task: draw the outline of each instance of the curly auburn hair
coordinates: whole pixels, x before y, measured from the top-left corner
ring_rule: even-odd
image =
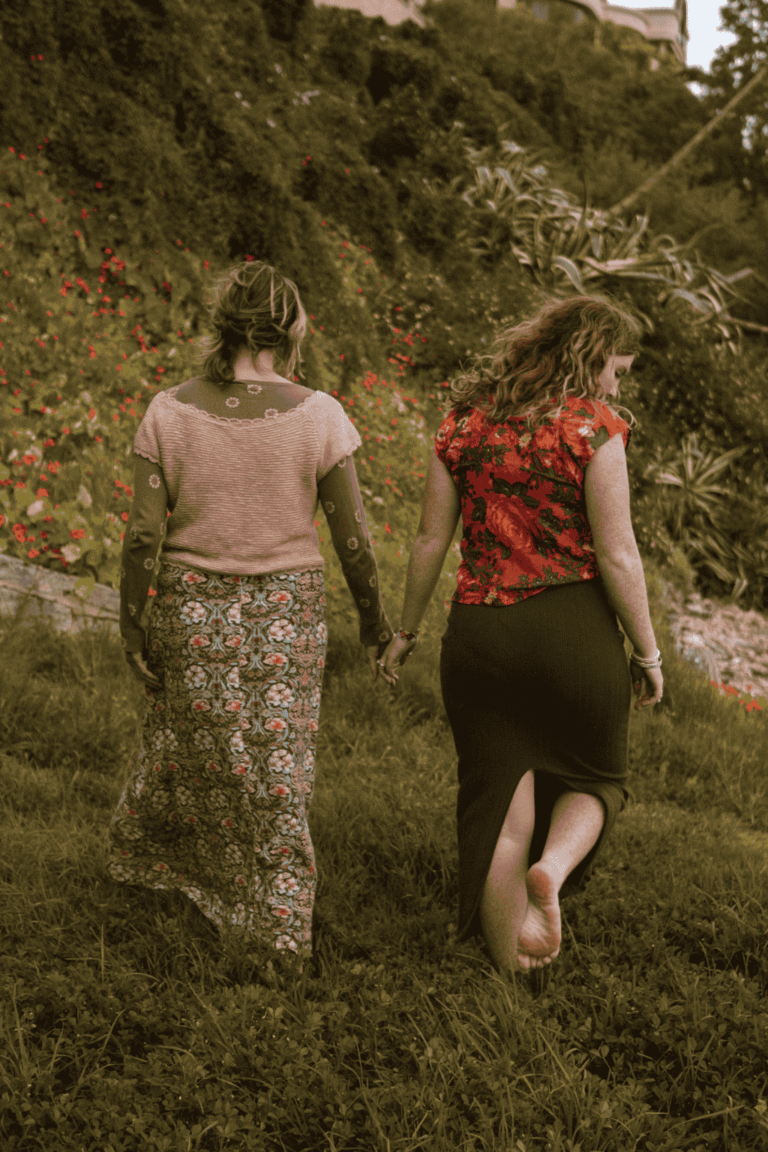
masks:
[[[603,398],[596,381],[611,355],[633,355],[639,350],[642,328],[640,322],[616,302],[606,297],[579,295],[561,299],[550,299],[534,317],[499,332],[490,354],[476,355],[469,369],[452,383],[448,408],[478,407],[493,424],[514,417],[525,417],[528,432],[558,403],[554,418],[561,416],[567,396]],[[614,414],[626,413],[632,426],[636,420],[628,409],[603,400]]]
[[[254,359],[262,348],[273,348],[280,359],[284,374],[289,377],[298,370],[301,363],[300,345],[306,331],[307,319],[296,285],[265,262],[249,261],[236,265],[216,282],[211,318],[216,335],[201,341],[205,377],[223,386],[234,381],[234,363],[240,348],[245,344]]]

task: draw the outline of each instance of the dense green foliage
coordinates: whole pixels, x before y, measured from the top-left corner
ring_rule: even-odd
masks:
[[[0,1142],[8,1152],[180,1152],[189,1148],[295,1152],[392,1150],[570,1152],[700,1152],[713,1147],[759,1152],[768,1135],[766,968],[768,805],[763,782],[765,717],[713,692],[676,654],[661,607],[656,569],[648,565],[651,614],[665,657],[665,702],[657,715],[631,713],[630,766],[633,801],[622,815],[588,885],[564,902],[565,935],[561,954],[545,977],[506,979],[494,972],[481,945],[456,946],[455,751],[440,697],[437,635],[420,645],[393,693],[363,676],[355,624],[331,626],[318,743],[316,789],[309,817],[320,877],[317,966],[303,973],[227,945],[185,897],[123,887],[104,878],[104,836],[124,779],[133,767],[143,692],[127,671],[117,637],[102,634],[58,635],[44,625],[0,627],[0,835],[3,840],[0,967]]]
[[[3,549],[45,564],[68,547],[73,572],[113,583],[129,476],[130,440],[150,391],[198,371],[193,345],[204,327],[209,275],[245,253],[272,260],[297,280],[316,325],[305,362],[306,381],[355,401],[368,381],[402,376],[433,434],[441,413],[435,397],[466,356],[489,344],[497,325],[531,310],[543,290],[567,291],[588,269],[577,254],[601,241],[594,208],[585,229],[577,207],[585,178],[596,208],[612,203],[675,150],[706,118],[716,91],[700,101],[668,67],[652,72],[646,47],[605,26],[599,45],[587,24],[545,27],[525,10],[497,13],[487,5],[449,0],[426,8],[430,27],[391,27],[358,14],[302,3],[214,8],[178,1],[91,6],[78,1],[67,6],[8,3],[2,13],[3,134],[8,141],[0,213],[7,291],[0,386],[12,393],[1,415]],[[767,433],[763,336],[753,327],[734,344],[705,303],[718,289],[706,261],[727,275],[749,266],[767,273],[764,191],[716,166],[725,137],[737,147],[727,126],[650,198],[650,228],[627,227],[605,252],[632,252],[644,280],[602,271],[597,283],[642,311],[649,330],[634,381],[622,396],[638,419],[630,458],[638,539],[645,554],[683,548],[704,590],[763,607],[768,596],[765,505]],[[503,238],[510,221],[501,203],[492,224],[477,195],[476,157],[510,139],[547,160],[534,174],[539,215],[556,203],[555,230],[543,254],[535,220],[514,254]],[[713,478],[728,495],[702,509],[700,489],[653,480],[685,468],[681,446],[689,433],[716,456],[740,447]],[[734,284],[744,299],[727,304],[731,314],[754,323],[765,303],[757,275]],[[399,490],[412,470],[413,445],[396,430],[402,461],[387,460]],[[683,245],[694,241],[699,265],[687,264]],[[695,240],[696,231],[729,218],[728,234],[717,226]],[[660,246],[660,230],[676,236]]]
[[[51,6],[40,0],[10,0],[3,9],[0,57],[4,77],[3,138],[29,153],[47,134],[55,169],[81,200],[92,200],[97,181],[100,213],[118,217],[116,243],[130,238],[139,250],[164,244],[182,232],[185,244],[224,259],[255,250],[292,271],[305,291],[324,293],[323,268],[315,256],[316,207],[370,246],[388,273],[398,264],[398,234],[449,261],[456,256],[451,243],[460,221],[424,189],[423,178],[449,180],[463,171],[461,151],[452,134],[457,121],[479,147],[495,141],[500,123],[518,144],[543,148],[561,180],[580,194],[586,177],[599,207],[614,203],[675,152],[708,119],[717,95],[700,101],[673,70],[650,70],[648,46],[606,24],[596,46],[590,21],[553,30],[523,10],[501,13],[470,0],[441,0],[425,9],[433,25],[422,31],[410,22],[396,28],[352,13],[300,3],[265,5],[252,0],[222,9],[172,0]],[[733,118],[680,173],[685,186],[667,183],[651,206],[653,228],[685,242],[701,225],[719,225],[700,242],[703,255],[728,272],[744,262],[768,274],[764,216],[768,185],[753,178],[749,197],[743,185],[739,119]],[[726,62],[717,72],[721,88],[729,74]]]

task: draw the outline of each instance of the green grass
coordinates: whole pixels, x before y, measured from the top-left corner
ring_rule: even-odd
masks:
[[[438,687],[438,639],[416,649],[394,694],[370,681],[359,646],[333,620],[319,734],[316,790],[310,817],[320,876],[318,966],[301,974],[222,945],[216,931],[184,896],[123,887],[108,879],[104,866],[105,829],[135,755],[143,694],[126,669],[118,638],[103,632],[68,636],[6,618],[0,627],[0,901],[0,1148],[116,1152],[208,1149],[513,1152],[667,1152],[679,1149],[763,1150],[768,1144],[768,1021],[765,942],[768,929],[768,809],[765,779],[766,717],[721,698],[676,656],[650,579],[651,608],[665,660],[665,705],[657,715],[631,713],[631,800],[586,887],[565,901],[562,953],[547,974],[509,979],[495,972],[480,944],[456,945],[455,754]]]

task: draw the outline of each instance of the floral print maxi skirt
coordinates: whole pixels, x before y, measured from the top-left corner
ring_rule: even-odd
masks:
[[[312,914],[317,878],[307,814],[313,788],[315,749],[327,639],[322,568],[255,575],[225,575],[163,561],[148,630],[148,668],[163,682],[160,689],[147,688],[138,766],[126,784],[109,828],[108,869],[113,879],[157,889],[178,888],[225,934],[304,956],[310,952]]]

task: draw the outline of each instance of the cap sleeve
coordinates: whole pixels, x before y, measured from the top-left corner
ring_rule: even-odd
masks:
[[[142,419],[134,438],[134,452],[156,464],[161,464],[161,453],[158,429],[159,407],[158,402],[161,394],[157,394],[151,401]]]
[[[564,441],[581,466],[585,469],[596,449],[617,433],[621,436],[626,450],[631,437],[631,430],[629,424],[611,410],[610,406],[601,401],[592,399],[569,400],[569,413],[564,419],[565,430]]]
[[[341,404],[334,397],[324,394],[324,401],[318,412],[316,428],[318,436],[320,452],[317,467],[317,483],[342,459],[352,454],[362,443],[361,437],[346,414]]]
[[[450,470],[450,461],[448,455],[451,444],[457,429],[456,413],[452,410],[442,421],[437,431],[435,438],[434,451],[440,461]]]

